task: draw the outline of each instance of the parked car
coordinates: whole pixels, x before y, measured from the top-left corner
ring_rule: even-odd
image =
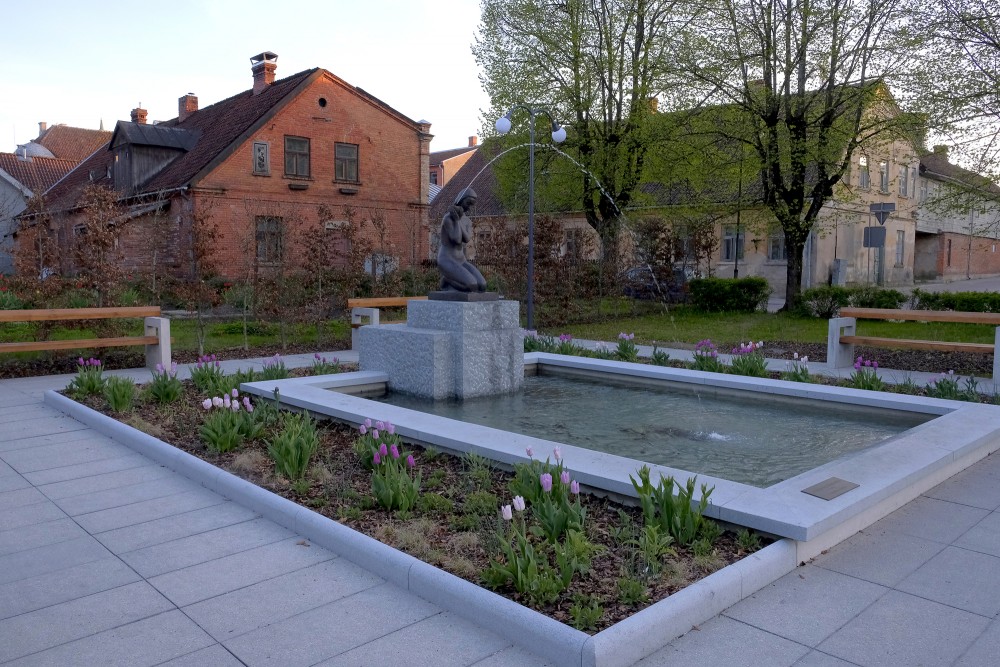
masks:
[[[637,266],[629,269],[622,273],[621,279],[623,294],[631,298],[657,300],[666,303],[684,303],[687,299],[687,281],[686,270],[682,268],[664,268],[655,270],[649,266]]]

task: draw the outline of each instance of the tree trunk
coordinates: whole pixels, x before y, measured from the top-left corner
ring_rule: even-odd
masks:
[[[805,245],[804,241],[792,240],[786,235],[787,253],[785,301],[782,311],[790,311],[797,307],[801,299],[801,290],[803,263],[802,258]]]

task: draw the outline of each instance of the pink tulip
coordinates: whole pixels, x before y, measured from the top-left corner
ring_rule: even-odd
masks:
[[[210,399],[206,398],[202,403],[203,408],[206,410],[210,410],[212,407],[212,399]]]
[[[372,426],[372,422],[370,418],[366,418],[364,422],[364,426],[367,428],[371,428]]]
[[[373,464],[377,466],[381,463],[381,458],[379,452],[375,452],[373,459]]]
[[[386,422],[385,426],[385,430],[392,436],[395,432],[395,427],[392,423]]]
[[[566,485],[570,483],[570,476],[569,471],[563,470],[560,476],[560,480],[563,485]]]
[[[544,473],[540,475],[540,483],[543,491],[547,493],[552,491],[553,482],[552,475],[548,473]]]
[[[393,459],[397,459],[401,456],[400,455],[398,448],[396,444],[393,444],[390,449],[390,452]]]
[[[504,505],[501,509],[501,513],[504,520],[508,521],[512,520],[513,515],[512,512],[511,505]]]
[[[388,449],[385,443],[382,443],[380,447],[379,448],[379,452],[383,457],[388,456]]]
[[[414,468],[416,464],[415,465],[415,460],[413,456],[409,454],[406,460],[408,468]]]
[[[532,458],[534,453],[532,447],[528,445],[525,449],[526,455],[530,458]]]
[[[363,436],[367,433],[367,429],[365,425],[363,423],[359,428],[359,433]]]
[[[525,510],[525,499],[521,496],[515,496],[513,499],[513,505],[514,509],[520,512]]]
[[[553,456],[556,461],[557,461],[561,460],[562,456],[560,447],[555,447],[553,451]]]
[[[371,430],[371,434],[372,432],[372,438],[375,440],[379,440],[380,436],[379,430],[376,428]]]
[[[580,493],[580,486],[578,480],[573,480],[570,485],[570,490],[572,494],[577,495]]]

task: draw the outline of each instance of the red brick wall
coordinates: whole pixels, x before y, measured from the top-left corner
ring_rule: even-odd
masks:
[[[1000,274],[1000,241],[981,237],[973,237],[970,251],[969,236],[951,233],[941,233],[939,237],[937,264],[939,276],[943,278],[960,278]],[[948,259],[948,245],[951,241],[950,266]]]

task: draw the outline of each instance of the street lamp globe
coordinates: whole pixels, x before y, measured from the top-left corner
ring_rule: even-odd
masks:
[[[512,126],[510,118],[506,116],[501,116],[495,123],[496,130],[501,134],[507,134],[510,130]]]
[[[561,143],[565,140],[567,135],[566,131],[564,127],[558,126],[552,133],[552,137],[553,141],[557,143]]]

